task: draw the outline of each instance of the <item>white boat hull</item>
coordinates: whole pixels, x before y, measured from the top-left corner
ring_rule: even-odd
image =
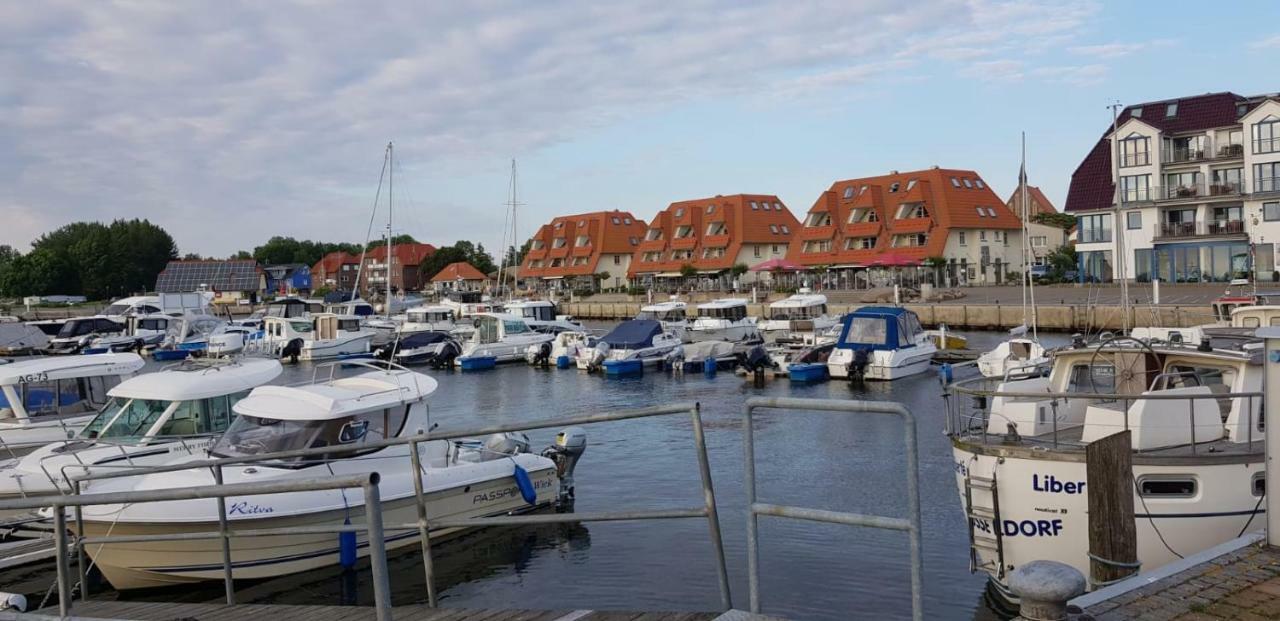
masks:
[[[930,344],[918,344],[914,347],[896,350],[877,350],[870,352],[867,366],[863,375],[864,379],[891,381],[923,373],[929,370],[936,349]],[[828,373],[833,378],[849,378],[849,365],[854,361],[854,350],[836,348],[828,359]]]
[[[470,343],[464,345],[462,357],[495,357],[498,362],[506,362],[523,361],[530,346],[554,341],[554,335],[541,333],[533,333],[528,336],[491,343],[480,344]]]
[[[312,341],[304,341],[299,360],[322,360],[347,355],[365,353],[369,352],[374,334],[359,334],[335,339]]]

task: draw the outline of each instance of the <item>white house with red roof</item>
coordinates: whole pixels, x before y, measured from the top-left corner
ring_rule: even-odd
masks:
[[[477,268],[466,262],[455,262],[446,266],[431,278],[431,288],[438,293],[450,290],[455,291],[482,291],[490,285],[490,279]]]

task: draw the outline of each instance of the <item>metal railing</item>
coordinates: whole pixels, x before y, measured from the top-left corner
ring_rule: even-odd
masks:
[[[1253,151],[1254,154],[1259,154],[1272,153],[1280,151],[1280,137],[1272,137],[1274,138],[1256,139],[1252,141]]]
[[[747,399],[744,411],[744,482],[746,490],[750,609],[754,613],[760,613],[759,573],[758,517],[762,515],[819,522],[893,530],[907,533],[910,544],[912,618],[917,621],[923,620],[922,590],[921,525],[918,480],[918,464],[915,419],[902,404],[896,402],[856,401],[790,398],[756,398]],[[907,478],[907,517],[901,518],[758,502],[755,469],[753,414],[756,409],[790,409],[852,414],[874,413],[895,415],[903,419]]]
[[[1217,221],[1201,222],[1197,221],[1189,222],[1166,222],[1158,224],[1154,232],[1155,238],[1182,238],[1189,237],[1245,234],[1245,225],[1243,220],[1219,220]]]
[[[1180,147],[1166,150],[1165,153],[1164,163],[1173,163],[1198,161],[1206,159],[1207,151],[1203,148]]]
[[[1216,151],[1216,158],[1238,158],[1243,156],[1244,152],[1244,145],[1240,143],[1219,144]]]
[[[1262,177],[1254,180],[1254,193],[1267,193],[1280,192],[1280,177]]]
[[[431,608],[438,605],[431,551],[430,529],[633,520],[691,518],[706,518],[713,544],[721,601],[727,611],[732,605],[725,556],[699,403],[678,403],[648,408],[572,416],[451,431],[434,431],[362,444],[361,451],[408,444],[408,459],[414,472],[423,473],[419,447],[423,442],[488,436],[492,434],[601,423],[687,413],[691,418],[704,503],[697,507],[683,507],[653,510],[629,510],[581,513],[520,515],[432,520],[426,514],[426,501],[421,476],[414,476],[414,495],[418,519],[416,523],[379,525],[379,532],[417,531],[422,549],[425,587]],[[163,466],[139,467],[125,465],[70,478],[78,496],[82,482],[169,472],[209,469],[221,487],[223,467],[311,457],[323,462],[334,455],[333,447],[319,447],[240,457],[217,458]],[[218,497],[223,547],[224,579],[227,605],[235,604],[229,538],[238,534],[227,529],[223,495]],[[80,510],[76,508],[77,535],[76,550],[83,586],[86,566]],[[28,507],[34,503],[53,504],[52,499],[72,498],[76,496],[49,496],[26,500]],[[359,530],[359,525],[331,531],[338,532]],[[88,590],[82,587],[81,598],[88,599]],[[100,538],[89,542],[110,542]],[[290,532],[305,532],[290,528]]]

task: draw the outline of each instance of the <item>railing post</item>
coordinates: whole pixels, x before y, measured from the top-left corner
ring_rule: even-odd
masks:
[[[434,581],[434,571],[430,543],[429,530],[426,513],[422,479],[423,473],[420,462],[419,443],[415,440],[410,443],[412,465],[414,472],[413,477],[415,493],[415,501],[417,513],[419,534],[422,551],[425,584],[428,597],[428,607],[435,608],[438,604]]]
[[[743,436],[744,446],[744,484],[746,495],[747,519],[747,545],[748,567],[749,609],[752,613],[760,613],[758,565],[759,561],[758,538],[758,516],[754,509],[756,501],[756,489],[753,434],[753,416],[754,406],[748,402],[745,408]]]
[[[372,473],[363,487],[368,540],[373,581],[375,613],[377,621],[392,621],[390,591],[380,495],[378,484],[380,478],[377,473]]]
[[[725,610],[732,609],[732,603],[723,543],[706,447],[704,431],[700,414],[700,404],[695,403],[691,413],[704,500],[711,537],[716,556],[718,578],[722,605]]]
[[[70,617],[71,598],[66,535],[66,509],[64,505],[56,504],[53,506],[54,518],[54,528],[56,563],[56,574],[59,603],[59,615],[64,618]]]
[[[219,527],[224,579],[225,600],[228,606],[235,604],[234,584],[230,546],[230,540],[225,503],[225,496],[220,495],[216,498],[219,515]],[[214,482],[219,486],[223,485],[223,476],[222,467],[218,465],[213,468]]]
[[[77,566],[81,591],[81,601],[87,601],[89,598],[89,591],[86,577],[87,569],[84,546],[82,542],[84,537],[83,519],[83,510],[82,506],[77,504],[74,510],[77,529],[76,530],[76,544]],[[73,480],[73,487],[74,495],[80,496],[80,480]]]

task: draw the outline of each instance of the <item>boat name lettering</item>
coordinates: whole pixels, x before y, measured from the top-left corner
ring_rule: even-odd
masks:
[[[1058,519],[1050,520],[1003,520],[1002,525],[1002,534],[1007,537],[1013,536],[1036,537],[1056,537],[1061,533],[1063,526],[1063,520]]]
[[[1042,478],[1038,474],[1033,474],[1032,486],[1034,491],[1053,493],[1080,494],[1084,493],[1086,481],[1064,482],[1060,481],[1052,475],[1047,475]]]
[[[30,374],[18,376],[18,382],[21,384],[48,381],[48,372],[39,372]]]
[[[520,496],[519,487],[513,486],[511,487],[480,493],[473,495],[473,504],[496,501],[506,498]],[[551,479],[533,480],[533,485],[536,490],[546,489],[551,487],[552,483]]]
[[[229,515],[239,514],[244,515],[268,514],[274,512],[273,507],[265,507],[258,505],[249,503],[245,501],[241,501],[232,504],[228,510]]]

